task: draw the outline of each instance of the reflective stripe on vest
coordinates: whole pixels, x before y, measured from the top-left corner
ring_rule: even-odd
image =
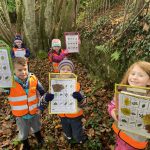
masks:
[[[143,141],[145,142],[143,142],[135,140],[129,136],[119,129],[115,123],[113,123],[112,127],[114,131],[120,138],[133,147],[139,149],[145,149],[147,145],[148,142]]]
[[[29,84],[29,90],[28,97],[26,94],[24,90],[21,85],[17,82],[15,80],[15,87],[13,87],[10,89],[10,93],[8,97],[10,105],[11,105],[13,115],[18,116],[22,116],[28,114],[36,114],[37,110],[38,101],[39,101],[36,95],[36,89],[38,80],[37,79],[34,75],[30,75]]]
[[[83,115],[83,110],[80,108],[78,108],[76,113],[70,114],[59,114],[60,117],[64,117],[73,118],[78,117],[82,115]],[[78,82],[76,85],[76,91],[80,91],[80,84]]]
[[[28,109],[28,106],[27,105],[15,106],[11,105],[13,106],[11,106],[12,110],[23,110]]]
[[[27,95],[23,95],[25,96],[20,96],[16,97],[18,96],[14,97],[10,97],[9,100],[13,102],[21,101],[22,100],[26,100],[27,99]]]

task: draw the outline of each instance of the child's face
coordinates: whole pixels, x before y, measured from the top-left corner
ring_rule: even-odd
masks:
[[[15,64],[14,66],[14,70],[15,74],[20,80],[25,81],[26,77],[27,79],[28,73],[28,68],[27,64],[24,66],[19,64]]]
[[[72,73],[72,71],[71,67],[66,65],[66,66],[61,67],[60,72],[61,73]]]
[[[145,86],[150,85],[150,76],[142,69],[137,65],[135,66],[134,66],[132,70],[130,72],[128,77],[128,81],[129,85],[134,86],[138,86],[147,87]]]
[[[57,52],[59,51],[60,47],[58,46],[54,46],[53,49],[54,50]]]
[[[16,44],[18,48],[21,48],[22,41],[20,40],[15,40],[15,44]]]

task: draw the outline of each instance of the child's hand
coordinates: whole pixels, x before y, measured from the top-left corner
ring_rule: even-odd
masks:
[[[45,97],[45,101],[48,102],[53,100],[54,98],[54,94],[48,93],[46,93]]]
[[[74,96],[72,97],[78,100],[78,102],[81,102],[83,99],[83,97],[80,92],[74,92],[72,96]]]
[[[68,50],[65,50],[64,53],[66,56],[68,54]]]
[[[111,111],[111,115],[115,121],[118,121],[118,118],[117,111],[118,110],[114,109]]]

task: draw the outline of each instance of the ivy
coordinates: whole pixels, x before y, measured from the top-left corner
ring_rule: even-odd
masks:
[[[12,13],[13,11],[14,13],[16,9],[15,0],[9,0],[7,1],[8,11]]]

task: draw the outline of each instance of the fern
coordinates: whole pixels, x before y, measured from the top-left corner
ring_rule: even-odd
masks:
[[[121,52],[116,50],[112,55],[111,53],[111,61],[115,61],[119,60],[121,53]]]
[[[100,45],[95,47],[98,53],[101,54],[101,53],[104,54],[108,54],[109,52],[109,48],[107,46],[103,45]]]

